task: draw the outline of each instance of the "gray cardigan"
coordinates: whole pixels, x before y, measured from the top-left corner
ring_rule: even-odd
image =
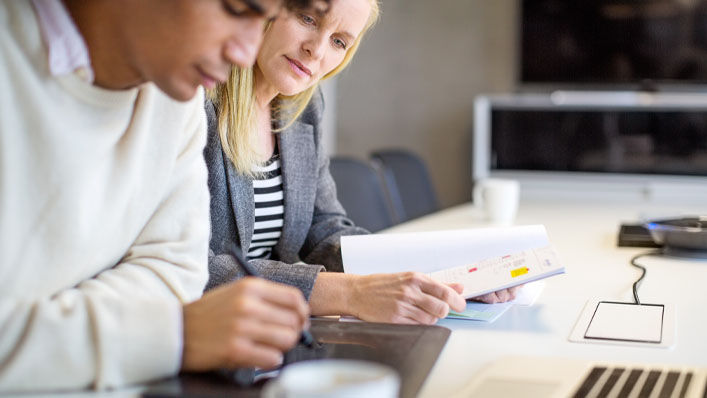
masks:
[[[323,105],[322,96],[318,91],[304,112],[292,126],[277,135],[277,139],[281,161],[284,196],[284,220],[282,234],[272,253],[271,260],[255,260],[249,261],[265,278],[298,287],[308,300],[318,273],[324,270],[343,272],[339,239],[342,235],[365,234],[366,230],[354,225],[337,199],[335,184],[329,171],[329,160],[322,148],[320,124]],[[254,204],[252,180],[237,173],[233,165],[223,153],[217,129],[217,116],[213,103],[207,102],[206,109],[208,120],[208,141],[204,153],[209,173],[208,183],[211,194],[211,230],[208,289],[245,276],[244,271],[226,250],[234,239],[241,247],[247,249],[250,245],[254,227]]]

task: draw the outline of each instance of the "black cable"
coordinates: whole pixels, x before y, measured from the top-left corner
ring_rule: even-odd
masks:
[[[640,253],[631,258],[630,262],[632,266],[636,267],[642,270],[642,274],[633,284],[633,292],[635,304],[639,305],[641,304],[637,293],[640,283],[646,275],[647,271],[645,267],[635,262],[640,258],[655,255],[659,255],[664,252],[661,250],[656,250],[654,251]]]

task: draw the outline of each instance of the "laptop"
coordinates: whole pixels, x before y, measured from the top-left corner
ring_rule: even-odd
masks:
[[[635,397],[658,398],[707,397],[707,368],[703,368],[672,365],[655,365],[640,363],[618,362],[603,362],[540,357],[504,357],[482,370],[461,390],[454,396],[461,397],[501,397],[508,398],[521,397],[525,398],[548,397]]]

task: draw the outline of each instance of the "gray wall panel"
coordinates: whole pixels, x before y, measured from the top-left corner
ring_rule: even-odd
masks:
[[[337,153],[364,158],[372,150],[387,147],[403,147],[419,153],[428,164],[442,203],[446,206],[470,200],[471,162],[470,152],[473,100],[477,94],[509,91],[514,88],[516,54],[517,12],[516,0],[384,0],[382,4],[382,19],[366,39],[353,63],[338,79],[337,102]]]

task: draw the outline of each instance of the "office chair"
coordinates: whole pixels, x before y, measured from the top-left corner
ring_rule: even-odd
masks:
[[[380,231],[397,223],[392,210],[389,198],[378,171],[369,163],[352,158],[335,156],[330,159],[330,171],[336,184],[338,199],[346,211],[349,218],[358,225],[372,232]]]
[[[419,156],[409,151],[401,149],[379,150],[371,154],[372,161],[379,164],[389,191],[394,193],[392,200],[394,210],[401,222],[420,217],[439,210],[439,203],[425,163]]]

